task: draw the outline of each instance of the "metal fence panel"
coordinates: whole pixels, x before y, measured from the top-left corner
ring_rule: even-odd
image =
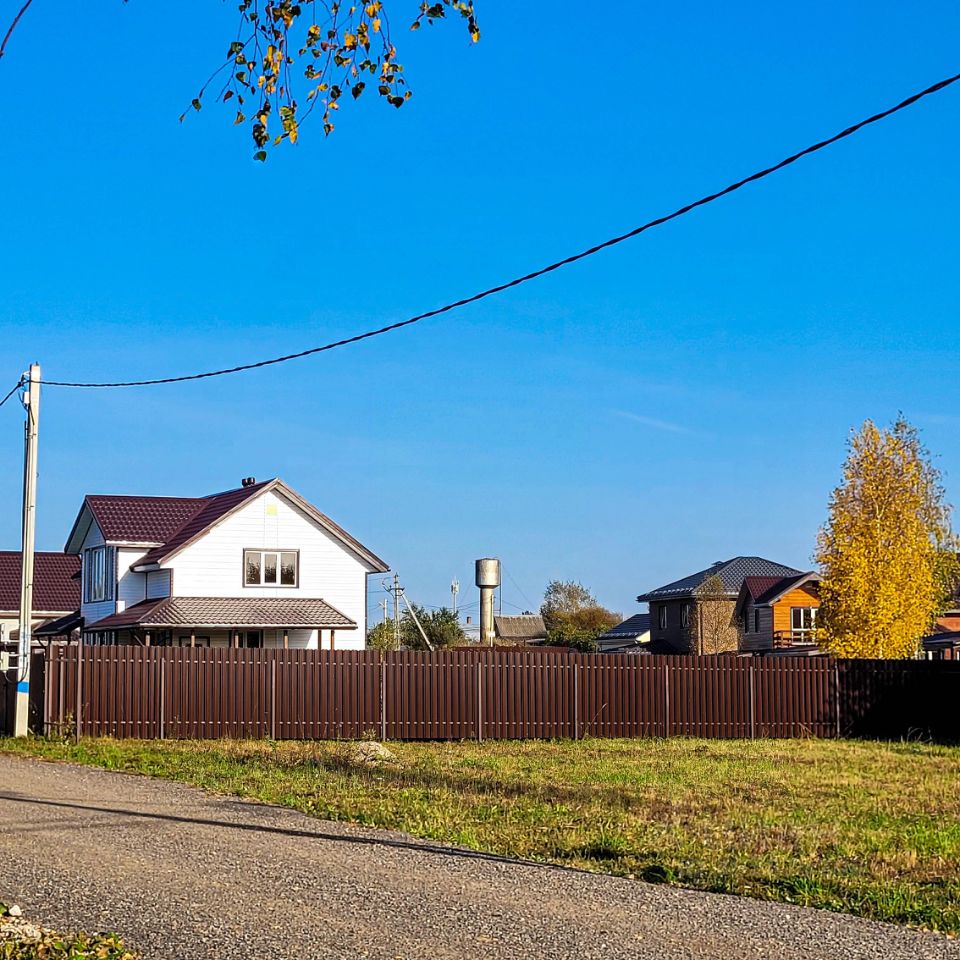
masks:
[[[274,650],[51,646],[44,663],[34,663],[35,728],[53,732],[145,738],[199,738],[350,739],[371,735],[387,739],[426,740],[673,736],[722,738],[832,736],[960,740],[960,721],[954,707],[960,693],[960,662],[834,661],[830,659],[585,655],[559,650],[461,650],[427,653],[409,652]],[[6,698],[0,697],[0,715],[7,717]]]

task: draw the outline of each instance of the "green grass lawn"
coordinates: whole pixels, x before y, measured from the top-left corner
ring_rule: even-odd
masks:
[[[335,743],[206,742],[85,740],[80,742],[0,740],[0,750],[152,775],[294,808],[318,817],[393,829],[478,850],[687,887],[781,900],[960,934],[960,749],[913,743],[891,744],[851,741],[586,740],[578,742],[390,743],[399,763],[372,768],[350,762],[348,745]]]

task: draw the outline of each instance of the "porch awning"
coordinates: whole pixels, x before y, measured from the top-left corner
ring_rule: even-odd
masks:
[[[57,619],[46,622],[32,631],[32,636],[38,638],[47,638],[63,636],[68,636],[75,630],[83,627],[84,619],[78,610]]]
[[[85,630],[96,631],[141,628],[192,627],[206,629],[263,628],[309,629],[357,629],[355,622],[322,599],[294,598],[246,598],[169,597],[156,600],[142,601],[120,612],[86,625]]]

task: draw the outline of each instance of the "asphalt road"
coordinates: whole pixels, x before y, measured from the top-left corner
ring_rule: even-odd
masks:
[[[826,912],[669,888],[469,853],[387,832],[366,830],[315,820],[296,812],[207,793],[181,785],[85,768],[0,756],[0,900],[19,903],[31,919],[60,929],[116,930],[152,960],[192,960],[196,958],[467,958],[575,958],[579,960],[630,958],[723,958],[727,960],[842,960],[846,958],[960,958],[960,942]]]

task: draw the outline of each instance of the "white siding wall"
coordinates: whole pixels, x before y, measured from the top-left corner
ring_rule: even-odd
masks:
[[[290,502],[272,490],[257,497],[163,566],[173,570],[173,593],[177,596],[244,597],[289,597],[322,598],[357,623],[357,630],[337,630],[335,645],[338,649],[362,648],[365,642],[366,624],[366,575],[370,568]],[[243,583],[243,550],[248,549],[287,549],[299,551],[299,582],[297,587],[245,587]],[[329,631],[323,631],[321,646],[329,647]],[[310,646],[317,645],[314,633]]]
[[[118,612],[146,599],[146,579],[144,573],[135,573],[130,568],[142,558],[147,551],[141,549],[125,548],[117,547],[116,552],[117,596],[117,608]]]

